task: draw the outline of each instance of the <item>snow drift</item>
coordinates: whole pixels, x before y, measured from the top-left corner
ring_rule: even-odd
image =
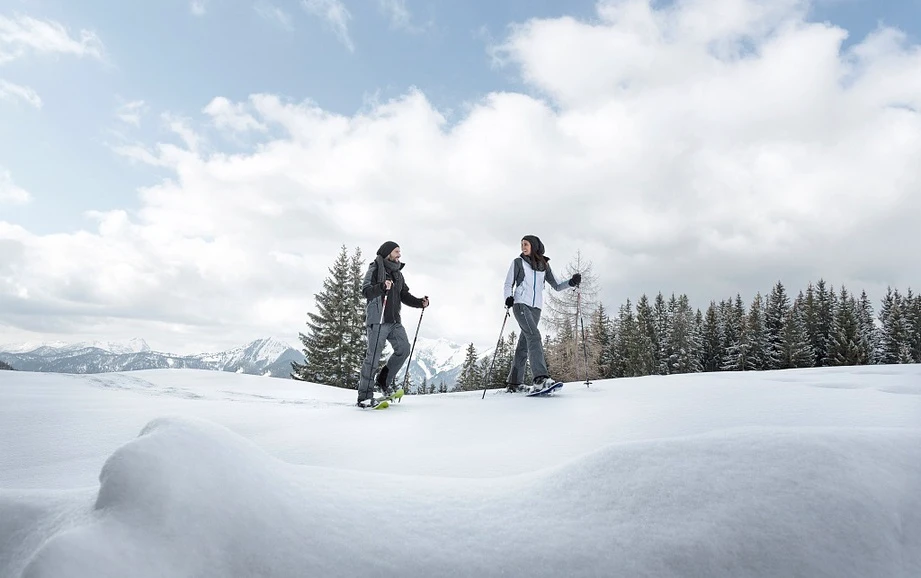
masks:
[[[225,427],[200,418],[157,418],[108,458],[99,476],[99,489],[74,492],[0,492],[0,576],[48,577],[335,576],[753,576],[921,576],[921,436],[917,430],[869,428],[737,428],[706,434],[607,445],[558,465],[523,474],[485,480],[383,474],[284,463]]]

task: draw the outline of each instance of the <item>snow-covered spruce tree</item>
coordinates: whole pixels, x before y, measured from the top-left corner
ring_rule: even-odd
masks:
[[[834,325],[835,331],[831,338],[829,350],[829,365],[836,366],[851,366],[863,363],[859,346],[860,339],[859,312],[856,301],[842,284],[835,313],[836,321]]]
[[[737,337],[741,330],[741,325],[735,318],[731,299],[721,299],[717,307],[718,319],[720,334],[719,361],[718,371],[728,371],[727,366],[731,365],[729,361],[729,351],[732,344]]]
[[[495,372],[489,373],[490,369],[490,364],[493,357],[492,355],[488,355],[479,359],[477,370],[478,374],[482,377],[481,381],[478,386],[478,389],[482,389],[488,381],[488,387],[492,388],[499,387],[499,384],[496,384],[496,376]]]
[[[658,353],[658,340],[656,334],[654,314],[647,297],[644,293],[636,304],[636,330],[635,339],[631,348],[635,363],[634,371],[636,376],[654,375],[657,371],[658,365],[657,357]]]
[[[774,357],[775,353],[772,348],[765,319],[764,301],[759,291],[753,300],[748,314],[747,323],[749,346],[745,370],[763,370],[779,366]]]
[[[906,294],[905,300],[906,320],[908,325],[910,357],[913,363],[921,363],[921,294],[914,295],[911,288],[909,287]]]
[[[510,347],[510,339],[503,339],[498,342],[498,350],[483,356],[479,363],[478,373],[483,377],[477,388],[482,388],[487,379],[489,388],[500,388],[506,386],[506,380],[511,366],[513,350]]]
[[[703,323],[700,359],[702,371],[707,372],[720,371],[722,354],[721,340],[722,332],[717,306],[715,301],[711,300],[706,313]]]
[[[860,356],[864,364],[874,364],[878,363],[879,355],[879,338],[878,331],[874,322],[874,311],[871,303],[865,291],[862,291],[859,302],[858,309],[859,336],[858,346],[860,350]]]
[[[355,383],[356,389],[360,376],[360,372],[366,353],[368,338],[365,322],[367,301],[361,291],[361,286],[365,271],[364,259],[360,248],[356,247],[350,259],[349,272],[351,288],[348,294],[347,314],[351,316],[346,326],[347,332],[342,342],[345,348],[344,359],[344,367],[351,368],[352,373],[349,383]]]
[[[741,296],[737,294],[734,302],[728,310],[727,331],[728,345],[724,362],[723,369],[729,371],[743,371],[747,369],[750,346],[749,342],[748,317]]]
[[[3,361],[0,361],[0,370],[13,370],[13,367]]]
[[[813,367],[815,358],[808,334],[806,322],[806,299],[801,290],[788,313],[783,325],[784,347],[782,366],[786,368],[800,368]]]
[[[456,390],[461,391],[472,391],[483,387],[483,376],[480,371],[477,351],[472,341],[467,348],[466,355],[456,386]]]
[[[880,363],[887,364],[907,363],[911,361],[911,330],[910,321],[905,312],[908,308],[902,296],[898,290],[893,290],[888,286],[887,292],[882,301],[879,317],[881,323],[880,334]]]
[[[790,308],[790,301],[782,282],[778,280],[769,294],[766,302],[764,327],[767,341],[766,354],[764,361],[764,369],[785,369],[785,353],[787,349],[784,339],[784,323],[788,316]]]
[[[831,337],[833,333],[834,313],[833,303],[836,299],[833,286],[827,286],[823,278],[816,283],[816,333],[813,337],[813,348],[816,353],[816,367],[829,366],[829,350]]]
[[[702,367],[700,361],[701,341],[698,324],[694,311],[691,307],[687,296],[683,294],[677,299],[673,292],[668,303],[668,319],[665,340],[668,357],[667,370],[669,374],[691,373],[701,371]]]
[[[603,304],[599,303],[591,322],[591,326],[589,331],[591,340],[597,349],[597,356],[594,368],[595,372],[590,379],[607,379],[613,377],[614,365],[613,351],[614,335],[614,325]]]
[[[819,341],[819,312],[818,301],[814,284],[810,282],[807,287],[802,305],[803,319],[807,334],[809,347],[813,357],[810,367],[816,367],[820,362],[821,358],[819,349],[820,345]]]
[[[611,345],[612,373],[613,377],[632,377],[632,360],[631,356],[633,344],[636,338],[636,322],[632,308],[632,304],[628,298],[626,303],[620,306],[617,317],[614,321],[614,338]]]
[[[322,290],[315,295],[316,312],[308,312],[308,332],[299,334],[305,358],[304,364],[292,362],[291,378],[344,388],[357,389],[360,369],[364,356],[367,338],[364,329],[364,299],[360,292],[361,275],[361,249],[357,249],[350,260],[344,244],[335,262],[329,269],[329,276],[324,280]]]
[[[662,293],[658,292],[653,302],[652,312],[653,316],[654,337],[655,351],[656,373],[660,375],[667,375],[669,372],[669,365],[668,361],[671,353],[668,348],[668,342],[667,337],[671,321],[668,306]]]
[[[513,330],[509,334],[501,343],[500,350],[496,358],[492,377],[490,380],[495,387],[504,387],[510,371],[518,339],[517,333]]]
[[[704,337],[704,319],[703,314],[700,308],[696,308],[694,318],[694,330],[697,337],[697,357],[698,359],[697,364],[699,368],[697,371],[700,372],[704,371],[702,361],[703,357]]]

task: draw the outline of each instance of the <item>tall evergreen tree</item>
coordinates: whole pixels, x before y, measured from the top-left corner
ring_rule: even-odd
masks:
[[[832,337],[829,349],[829,365],[840,366],[852,366],[866,362],[862,358],[859,346],[860,341],[859,312],[856,300],[848,292],[846,288],[842,285],[839,299],[837,300],[835,332]]]
[[[703,330],[701,354],[701,361],[702,371],[709,372],[720,370],[722,354],[721,341],[722,331],[716,303],[712,299],[707,309],[706,315],[703,324]]]
[[[13,370],[13,367],[3,361],[0,361],[0,370]]]
[[[872,305],[865,291],[862,291],[860,298],[858,310],[859,334],[858,346],[863,364],[876,364],[878,360],[879,341],[877,328],[874,322],[874,313]]]
[[[366,354],[368,338],[365,323],[367,301],[361,291],[361,286],[364,275],[364,259],[360,247],[356,247],[350,259],[349,276],[351,285],[347,300],[347,331],[342,340],[344,349],[343,360],[344,366],[352,369],[352,375],[349,379],[350,383],[354,382],[356,389],[360,376],[360,371]]]
[[[808,338],[809,347],[812,352],[813,360],[809,367],[817,366],[821,361],[819,329],[819,308],[816,289],[811,281],[807,287],[804,301],[803,302],[803,318]]]
[[[498,342],[498,349],[488,355],[484,355],[479,366],[479,373],[484,381],[488,379],[488,388],[500,388],[506,386],[506,382],[511,366],[516,339],[514,330],[507,338]],[[478,387],[483,388],[482,382]]]
[[[656,368],[656,373],[660,375],[667,375],[669,372],[669,358],[671,353],[668,349],[668,343],[667,336],[669,332],[669,326],[671,322],[668,306],[662,293],[658,292],[654,300],[653,307],[653,331],[652,335],[654,347]]]
[[[696,338],[697,348],[697,372],[701,372],[704,371],[702,362],[703,358],[704,342],[704,319],[703,314],[700,308],[696,308],[694,318],[694,330]]]
[[[765,328],[767,341],[766,355],[764,369],[784,369],[785,352],[789,349],[783,341],[784,337],[783,325],[788,315],[790,307],[790,302],[785,289],[781,281],[777,281],[767,299],[765,314]]]
[[[470,391],[479,389],[483,387],[483,376],[480,370],[477,351],[472,341],[467,348],[466,355],[457,383],[457,390],[462,391]]]
[[[494,370],[496,378],[497,387],[504,386],[510,371],[513,361],[515,349],[517,345],[518,337],[513,329],[504,341],[499,354],[496,360]]]
[[[883,364],[891,364],[898,363],[901,333],[900,310],[900,296],[897,290],[893,291],[892,287],[887,287],[887,291],[882,299],[879,314],[880,327],[879,336],[879,362]]]
[[[744,304],[739,294],[737,294],[734,302],[729,311],[729,318],[727,322],[727,333],[731,340],[727,349],[723,369],[731,371],[745,371],[748,367],[748,360],[750,348],[748,322]]]
[[[636,338],[636,323],[630,300],[628,299],[625,304],[621,305],[618,311],[618,316],[614,323],[615,327],[611,355],[613,366],[613,377],[629,377],[634,375],[632,362],[633,344]]]
[[[902,296],[897,289],[893,291],[890,287],[883,299],[880,312],[881,327],[880,332],[880,362],[886,364],[911,363],[910,323],[906,315],[906,309]]]
[[[831,337],[833,333],[834,313],[833,301],[835,293],[832,287],[826,287],[825,279],[820,279],[816,286],[816,333],[813,347],[816,353],[816,367],[829,366],[829,349]]]
[[[906,319],[911,362],[917,363],[921,363],[921,294],[914,295],[912,289],[909,287],[906,295],[904,308],[906,311]]]
[[[765,319],[764,302],[759,291],[754,298],[748,314],[747,324],[749,347],[745,370],[761,370],[778,367],[780,358],[775,356],[774,346],[771,342],[769,329],[766,325]],[[777,343],[783,343],[778,338]]]
[[[633,344],[632,351],[636,365],[634,374],[639,376],[656,374],[658,367],[658,362],[657,358],[659,349],[654,314],[647,297],[644,293],[639,300],[636,307],[636,338]]]
[[[590,331],[591,339],[595,346],[594,354],[589,363],[594,362],[595,373],[590,379],[605,379],[613,377],[614,367],[613,347],[614,339],[614,326],[603,304],[599,303],[592,320]]]
[[[784,340],[784,353],[782,367],[791,368],[800,368],[813,367],[815,360],[814,352],[811,345],[806,321],[807,311],[806,300],[801,290],[788,313],[783,326]]]
[[[669,355],[667,371],[671,374],[699,372],[702,368],[700,361],[701,342],[694,312],[690,306],[687,296],[683,294],[677,300],[673,293],[668,303],[669,315],[669,321],[667,325],[666,350]]]
[[[316,311],[308,313],[308,332],[299,334],[305,358],[304,364],[292,362],[291,378],[344,388],[357,389],[360,369],[363,360],[366,340],[363,325],[362,297],[360,293],[360,267],[355,264],[360,262],[360,249],[350,260],[344,244],[337,258],[329,270],[329,276],[324,280],[322,290],[315,295]]]

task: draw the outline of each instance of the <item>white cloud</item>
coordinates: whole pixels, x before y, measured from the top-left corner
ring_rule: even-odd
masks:
[[[378,8],[389,18],[391,28],[396,29],[415,34],[422,33],[433,26],[433,21],[429,21],[423,25],[418,25],[413,22],[413,14],[407,6],[405,0],[378,0]]]
[[[401,243],[411,291],[432,296],[421,334],[493,346],[503,314],[501,284],[523,234],[539,234],[559,270],[578,252],[593,262],[609,308],[645,293],[685,291],[700,308],[710,299],[767,292],[777,279],[796,289],[819,277],[869,291],[915,283],[921,276],[915,238],[921,216],[921,49],[895,30],[881,28],[842,51],[843,29],[804,20],[804,4],[745,0],[689,1],[658,10],[637,1],[600,3],[598,17],[587,23],[568,18],[531,20],[514,28],[495,53],[520,73],[534,94],[493,93],[470,105],[468,115],[450,122],[416,89],[349,117],[263,93],[241,103],[217,96],[198,119],[168,116],[179,142],[129,147],[122,153],[159,166],[172,177],[140,191],[140,210],[93,213],[94,229],[73,234],[41,235],[0,221],[0,241],[13,256],[0,272],[0,325],[92,332],[117,338],[125,325],[170,335],[178,342],[238,343],[257,335],[297,335],[340,245],[360,246],[368,259],[389,238]],[[211,124],[226,130],[256,130],[246,150],[224,151],[201,145]],[[414,325],[419,311],[405,308],[404,323]]]
[[[378,0],[379,8],[389,17],[392,27],[397,28],[412,30],[412,15],[406,5],[405,0]]]
[[[165,167],[170,166],[166,162],[161,160],[158,156],[145,148],[143,144],[134,143],[136,144],[121,144],[111,146],[113,152],[132,161],[153,166],[160,166]]]
[[[10,171],[0,166],[0,204],[15,204],[19,205],[31,202],[31,196],[27,191],[16,185],[13,181]]]
[[[19,85],[0,79],[0,99],[17,100],[21,100],[34,107],[40,109],[43,103],[39,95],[30,87]]]
[[[116,117],[124,123],[139,127],[144,114],[148,113],[149,107],[143,100],[136,100],[122,103],[116,111]]]
[[[258,1],[254,6],[255,11],[264,19],[285,30],[290,31],[294,30],[293,21],[290,15],[280,8],[268,2],[262,1]]]
[[[215,126],[220,129],[226,129],[235,132],[246,132],[252,130],[265,132],[267,129],[265,125],[259,122],[250,114],[246,110],[246,106],[240,102],[236,104],[224,97],[215,97],[202,111],[211,117]]]
[[[102,59],[104,52],[103,43],[93,31],[81,30],[78,38],[73,38],[63,25],[55,21],[45,21],[22,15],[16,15],[11,18],[0,14],[0,65],[24,56],[30,52],[41,54],[68,54],[80,57],[87,56]]]
[[[340,41],[352,53],[355,49],[354,44],[350,37],[348,29],[348,24],[352,17],[350,13],[341,0],[301,0],[302,7],[309,13],[324,20],[329,24]]]
[[[193,15],[198,16],[202,16],[206,14],[206,0],[192,0],[190,6],[190,10]]]
[[[198,154],[200,148],[201,138],[190,125],[190,121],[187,119],[176,117],[170,114],[163,114],[163,120],[171,131],[178,135],[186,146],[189,152]]]

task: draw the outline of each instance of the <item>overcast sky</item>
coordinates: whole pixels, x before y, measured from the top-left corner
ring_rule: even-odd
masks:
[[[792,292],[819,278],[870,293],[876,307],[887,285],[921,290],[921,44],[921,3],[847,0],[813,3],[792,0],[580,1],[314,0],[119,2],[107,0],[0,0],[0,342],[145,338],[154,349],[189,353],[221,349],[273,334],[294,343],[340,245],[360,247],[368,260],[386,239],[401,244],[409,288],[432,299],[419,335],[492,347],[504,316],[502,284],[524,234],[541,236],[554,265],[562,269],[579,252],[594,265],[604,303],[611,309],[644,293],[687,293],[696,307],[740,293],[746,302],[781,279]],[[404,322],[412,336],[419,311],[404,308]]]

